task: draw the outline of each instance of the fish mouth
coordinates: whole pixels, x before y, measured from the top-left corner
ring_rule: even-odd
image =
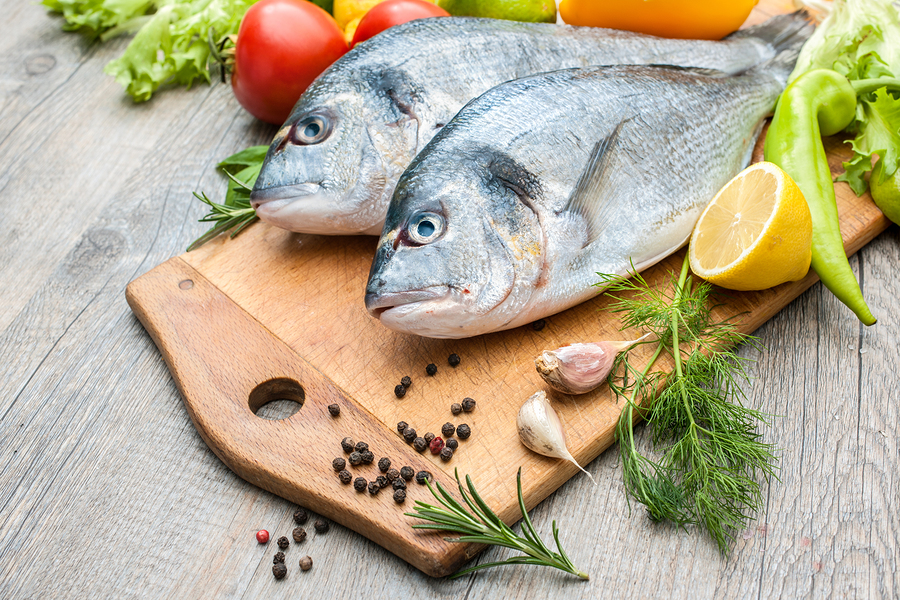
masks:
[[[304,183],[279,186],[262,189],[254,189],[250,195],[250,202],[253,209],[257,211],[262,207],[271,212],[279,209],[294,201],[303,199],[318,194],[322,188],[320,183]]]
[[[426,302],[442,300],[450,295],[450,288],[446,286],[433,286],[424,289],[385,293],[367,293],[365,297],[366,308],[371,315],[380,320],[400,318],[413,312]]]

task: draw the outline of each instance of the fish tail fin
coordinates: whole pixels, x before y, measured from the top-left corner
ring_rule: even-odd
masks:
[[[745,72],[744,75],[765,74],[772,77],[781,83],[782,87],[785,87],[798,59],[802,43],[798,43],[793,46],[783,50],[774,57],[755,66]]]
[[[814,31],[815,27],[808,12],[804,10],[800,10],[793,13],[775,16],[760,24],[740,30],[726,37],[725,39],[750,38],[759,39],[773,48],[776,53],[780,53],[786,50],[798,47],[810,37]]]

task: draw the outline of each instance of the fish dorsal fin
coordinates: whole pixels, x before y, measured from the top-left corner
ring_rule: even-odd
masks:
[[[730,77],[730,74],[720,70],[711,68],[693,67],[688,67],[665,64],[650,64],[649,67],[660,68],[696,74],[717,78],[723,78]]]
[[[611,167],[613,158],[619,139],[620,132],[629,119],[620,122],[610,135],[598,141],[595,145],[568,201],[563,210],[581,215],[587,224],[587,236],[586,245],[594,241],[605,228],[609,208],[617,194],[618,180]]]

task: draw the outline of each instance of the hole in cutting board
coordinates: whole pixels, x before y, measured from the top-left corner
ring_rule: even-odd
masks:
[[[280,420],[285,419],[297,413],[305,401],[305,393],[302,387],[296,380],[289,378],[276,378],[264,382],[256,386],[249,395],[249,407],[253,413],[262,418],[269,420]]]

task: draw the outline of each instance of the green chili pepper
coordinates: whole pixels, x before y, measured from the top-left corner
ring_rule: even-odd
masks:
[[[877,321],[867,306],[844,251],[832,177],[821,137],[833,135],[846,128],[854,120],[857,94],[867,93],[886,86],[893,87],[899,83],[896,79],[883,79],[850,81],[842,75],[832,70],[820,69],[804,73],[788,86],[779,100],[765,143],[765,159],[778,165],[795,180],[808,203],[812,219],[812,267],[825,285],[837,298],[851,309],[865,325],[872,325]]]

